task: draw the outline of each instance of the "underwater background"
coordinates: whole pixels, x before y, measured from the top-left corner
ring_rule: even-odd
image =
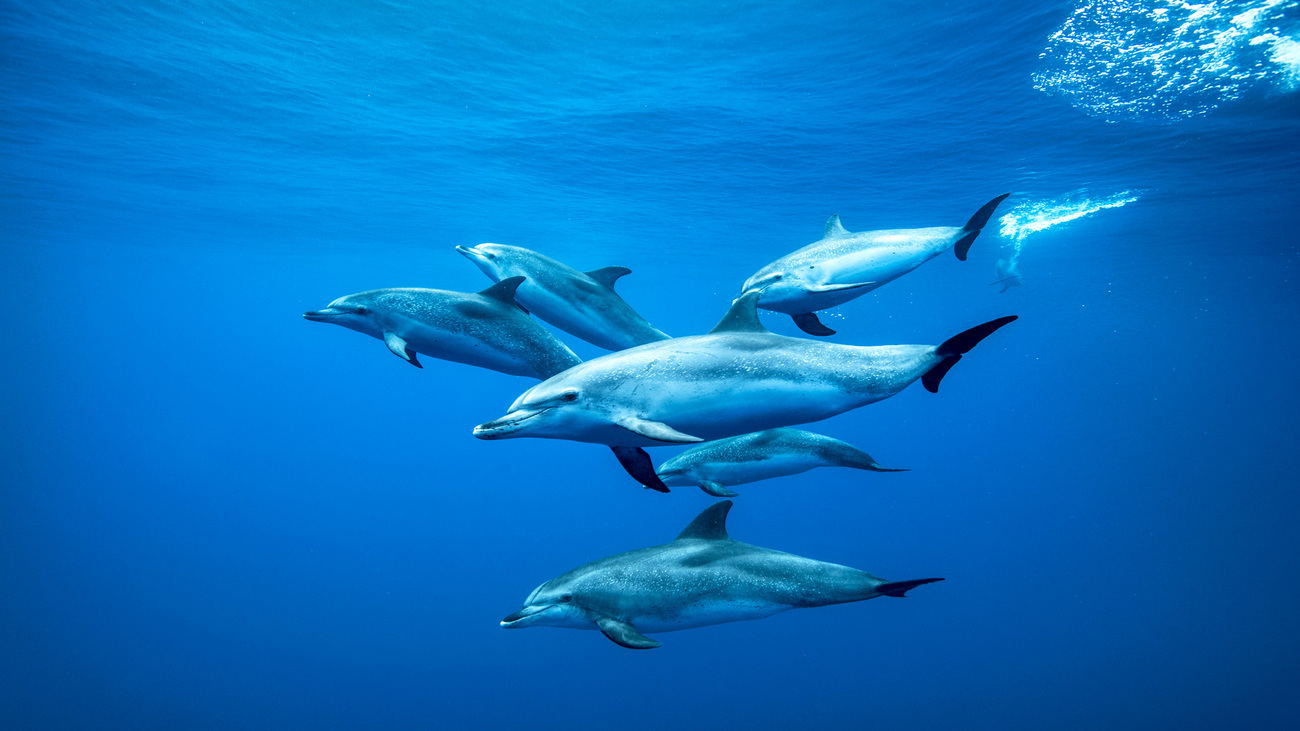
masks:
[[[1297,498],[1300,132],[1300,8],[1295,0],[978,2],[209,2],[3,0],[0,4],[0,427],[0,715],[9,728],[1178,728],[1296,728],[1300,712],[1289,698],[1300,676]],[[671,540],[711,498],[695,488],[643,491],[601,446],[539,439],[481,442],[470,434],[535,382],[431,358],[417,371],[369,337],[301,319],[344,294],[393,285],[479,291],[491,283],[452,247],[494,242],[534,248],[580,269],[630,267],[618,290],[648,320],[674,336],[707,332],[757,268],[816,239],[833,213],[851,230],[961,225],[987,199],[1011,192],[963,263],[949,254],[822,317],[847,344],[934,343],[995,316],[1021,316],[962,360],[935,396],[920,388],[808,427],[862,447],[897,475],[828,468],[740,487],[728,525],[733,538],[899,579],[946,576],[900,601],[887,598],[655,636],[663,649],[629,652],[594,632],[498,627],[538,584],[595,558]],[[1017,262],[1024,286],[992,287],[999,258]],[[804,337],[783,314],[762,313],[772,331]],[[605,352],[560,333],[584,359]],[[657,465],[681,449],[650,449]]]

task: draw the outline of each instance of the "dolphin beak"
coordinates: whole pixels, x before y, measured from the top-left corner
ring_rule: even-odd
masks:
[[[476,248],[471,246],[458,245],[454,248],[457,252],[470,259],[476,261],[485,261],[486,259],[485,255]]]
[[[548,407],[536,410],[517,410],[497,419],[477,425],[472,432],[475,437],[486,440],[509,438],[526,427],[527,423],[550,410]]]
[[[539,614],[551,608],[551,604],[539,606],[528,606],[506,617],[499,622],[501,626],[507,628],[512,628],[517,626],[520,621]]]
[[[333,318],[346,313],[334,308],[328,308],[315,311],[310,311],[303,313],[303,317],[310,321],[328,322]]]

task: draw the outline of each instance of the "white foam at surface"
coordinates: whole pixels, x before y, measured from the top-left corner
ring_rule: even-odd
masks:
[[[1219,0],[1197,3],[1180,0],[1083,0],[1061,27],[1049,37],[1040,68],[1033,74],[1034,87],[1049,94],[1063,94],[1080,110],[1113,121],[1123,120],[1174,121],[1204,114],[1258,86],[1283,91],[1294,90],[1300,66],[1300,19],[1296,18],[1300,0]]]

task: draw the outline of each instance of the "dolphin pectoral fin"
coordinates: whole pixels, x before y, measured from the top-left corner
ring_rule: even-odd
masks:
[[[631,447],[611,446],[610,448],[613,452],[626,472],[646,488],[666,493],[671,491],[656,473],[650,456],[642,449],[638,447]]]
[[[817,336],[828,336],[836,334],[836,331],[827,327],[820,321],[815,312],[808,312],[791,316],[795,324],[803,331],[809,334]]]
[[[618,419],[614,423],[638,435],[646,438],[669,443],[692,443],[704,441],[703,439],[677,431],[663,422],[648,420],[629,415]]]
[[[929,579],[912,580],[893,582],[888,582],[879,585],[874,588],[875,592],[880,595],[902,598],[906,596],[906,592],[918,586],[945,580],[941,578],[927,578]]]
[[[389,350],[399,357],[405,360],[418,368],[424,367],[418,361],[415,351],[411,350],[404,339],[389,330],[384,333],[384,341]]]
[[[701,480],[698,485],[703,491],[712,496],[725,498],[736,497],[739,493],[729,489],[714,481],[708,480]]]
[[[601,617],[596,620],[596,624],[604,635],[620,646],[631,649],[652,649],[661,647],[661,643],[644,636],[634,628],[631,624],[608,617]]]

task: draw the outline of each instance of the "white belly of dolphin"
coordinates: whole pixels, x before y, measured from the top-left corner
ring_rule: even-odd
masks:
[[[395,331],[418,353],[441,359],[487,368],[514,375],[543,378],[545,374],[539,374],[534,366],[516,355],[501,350],[479,338],[465,334],[438,330],[412,322],[405,327]]]
[[[741,462],[714,462],[701,464],[692,471],[701,478],[727,486],[742,484],[801,473],[827,464],[823,459],[811,454],[790,453],[774,455],[763,459]],[[667,484],[682,484],[679,482],[670,482],[666,480]]]
[[[788,605],[749,600],[738,600],[716,601],[702,600],[686,606],[680,613],[672,615],[648,614],[629,619],[640,631],[650,633],[674,631],[724,623],[760,619],[794,608]]]

